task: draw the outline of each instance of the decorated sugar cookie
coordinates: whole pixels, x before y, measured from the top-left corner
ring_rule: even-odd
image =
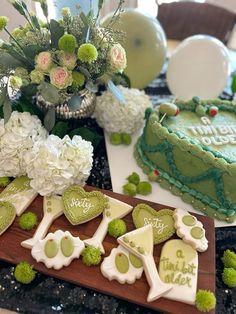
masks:
[[[108,197],[109,202],[109,206],[108,207],[103,213],[103,218],[98,228],[92,238],[84,240],[85,245],[91,245],[97,247],[99,247],[103,255],[105,252],[102,243],[107,233],[108,228],[108,224],[114,219],[118,218],[122,218],[128,214],[132,209],[132,206],[129,205],[125,203],[110,197]]]
[[[150,287],[149,293],[147,299],[148,302],[151,302],[159,298],[164,295],[170,290],[172,289],[172,285],[162,282],[159,276],[153,256],[153,234],[152,227],[149,223],[148,225],[130,232],[118,238],[118,243],[124,247],[130,252],[142,260],[143,265],[146,277]]]
[[[10,203],[5,201],[0,201],[0,235],[2,234],[10,227],[14,220],[16,215],[16,210],[14,206]]]
[[[205,231],[201,222],[197,220],[197,218],[189,213],[189,212],[183,209],[179,208],[176,208],[173,215],[175,222],[176,232],[179,237],[186,243],[190,244],[193,248],[200,252],[203,252],[207,250],[208,246],[208,241],[205,236]]]
[[[163,297],[177,301],[183,302],[189,304],[194,304],[196,295],[197,286],[198,264],[198,255],[196,251],[189,245],[178,239],[173,239],[175,240],[170,240],[164,244],[161,253],[159,265],[159,275],[162,281],[166,283],[174,285],[173,289],[166,293]]]
[[[74,185],[70,187],[65,190],[62,197],[64,205],[64,213],[66,217],[72,225],[76,225],[84,223],[96,217],[102,213],[104,209],[108,208],[108,199],[105,195],[98,191],[86,192],[82,187]]]
[[[44,215],[33,237],[22,242],[20,243],[23,247],[31,249],[35,244],[38,240],[42,240],[45,236],[49,228],[54,220],[63,214],[63,210],[64,208],[63,204],[62,199],[60,196],[54,195],[52,196],[44,196],[43,203],[43,209]]]
[[[58,230],[54,233],[50,233],[42,240],[38,240],[34,245],[32,249],[31,253],[34,259],[38,262],[43,262],[47,268],[53,268],[57,270],[61,269],[64,266],[68,266],[72,260],[79,257],[84,248],[84,244],[79,237],[73,237],[69,231],[64,231]]]
[[[104,259],[101,265],[101,271],[104,277],[108,278],[110,280],[116,280],[122,284],[127,283],[131,284],[133,283],[142,276],[143,268],[142,261],[137,257],[133,254],[129,252],[123,247],[120,244],[117,248],[113,248],[109,256]]]
[[[139,228],[149,224],[151,224],[153,229],[154,244],[157,244],[167,240],[168,239],[175,233],[174,221],[173,216],[173,211],[169,209],[164,209],[157,211],[150,207],[149,205],[140,203],[134,209],[132,213],[133,221],[135,225],[136,228]]]
[[[0,201],[7,201],[14,205],[16,212],[16,213],[19,217],[24,211],[31,203],[34,200],[38,193],[31,188],[30,183],[30,179],[27,177],[20,177],[13,180],[0,194]]]

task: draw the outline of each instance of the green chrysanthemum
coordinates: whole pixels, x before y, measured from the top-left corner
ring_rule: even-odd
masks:
[[[40,84],[44,79],[44,75],[43,72],[40,71],[36,69],[34,70],[30,73],[30,78],[32,83],[36,84]]]
[[[87,246],[83,251],[81,255],[82,255],[82,261],[85,265],[89,266],[98,265],[100,263],[101,259],[101,253],[100,249],[93,246]]]
[[[5,28],[8,23],[9,19],[5,16],[0,16],[0,31],[1,31]]]
[[[113,219],[108,225],[108,232],[112,237],[117,238],[122,235],[125,234],[127,229],[125,221],[121,219],[117,218],[118,219]]]
[[[15,28],[11,33],[12,36],[16,39],[21,39],[25,36],[25,32],[24,30],[19,28]]]
[[[225,284],[229,287],[232,288],[236,287],[236,271],[235,269],[231,267],[232,268],[224,268],[222,275],[222,279]]]
[[[11,182],[9,178],[7,177],[0,177],[0,187],[5,187]]]
[[[228,249],[224,252],[222,259],[222,263],[223,262],[225,267],[228,267],[236,269],[236,253]]]
[[[216,299],[214,293],[210,291],[204,290],[199,289],[196,295],[196,299],[195,304],[198,310],[202,312],[208,312],[213,309],[215,308],[216,304]]]
[[[19,282],[24,284],[28,284],[32,282],[35,278],[36,272],[34,271],[32,266],[27,262],[24,261],[20,263],[16,266],[14,273],[15,279]]]
[[[70,34],[65,34],[59,39],[58,44],[59,49],[64,51],[66,52],[70,52],[70,53],[74,52],[76,47],[77,47],[77,42],[75,36],[74,36]]]
[[[85,77],[82,73],[74,71],[75,72],[72,72],[73,83],[71,84],[75,87],[79,87],[84,85],[85,81]]]
[[[86,43],[81,45],[78,50],[78,59],[83,62],[91,63],[97,60],[98,54],[97,50],[95,46],[89,43]]]
[[[37,224],[38,221],[37,216],[35,213],[31,212],[27,212],[27,213],[22,214],[19,219],[19,225],[21,229],[26,230],[30,230],[34,228]]]

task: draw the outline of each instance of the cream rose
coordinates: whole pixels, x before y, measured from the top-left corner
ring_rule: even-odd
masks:
[[[127,64],[126,53],[123,47],[119,44],[114,44],[116,45],[112,46],[108,54],[108,60],[110,67],[111,70],[115,72],[121,72],[126,68]]]
[[[36,68],[44,72],[49,72],[53,65],[52,57],[50,52],[45,51],[38,54],[35,59],[36,64]]]
[[[58,57],[59,57],[60,65],[65,67],[67,67],[67,69],[72,70],[75,68],[77,59],[76,55],[73,53],[69,53],[62,51],[60,51]]]
[[[58,88],[58,89],[62,89],[67,88],[67,87],[72,85],[73,80],[71,71],[68,71],[67,68],[63,67],[55,67],[57,68],[53,68],[50,72],[50,80],[51,84]]]

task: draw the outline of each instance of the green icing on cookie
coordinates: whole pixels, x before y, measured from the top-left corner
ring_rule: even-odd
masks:
[[[59,249],[58,245],[56,241],[52,239],[48,239],[50,240],[47,240],[44,247],[44,251],[45,255],[49,258],[54,258],[57,254],[59,250]]]
[[[3,198],[8,197],[20,192],[26,191],[31,189],[30,183],[30,179],[28,177],[24,176],[23,177],[19,177],[13,180],[0,194],[0,198]]]
[[[6,201],[0,201],[0,235],[5,232],[8,228],[12,224],[14,220],[16,215],[16,211],[14,206],[10,203]]]
[[[121,253],[118,253],[115,258],[115,264],[118,271],[123,274],[128,272],[129,268],[129,262],[128,258],[125,254]]]
[[[204,232],[202,228],[198,227],[193,227],[190,232],[192,237],[196,239],[200,239],[204,236]]]
[[[131,263],[133,266],[133,267],[137,268],[141,268],[143,265],[141,260],[133,254],[129,252],[129,259]]]
[[[62,197],[64,205],[64,214],[71,224],[76,225],[84,223],[96,217],[102,213],[108,206],[108,201],[106,197],[102,193],[98,191],[86,192],[82,187],[78,186],[72,186],[65,190]]]
[[[168,239],[175,233],[174,221],[173,216],[173,211],[169,209],[164,209],[157,211],[150,207],[149,205],[140,203],[134,209],[132,213],[133,221],[135,225],[136,229],[144,226],[148,224],[151,224],[153,228],[154,244],[157,244],[167,240]]]
[[[74,250],[74,242],[72,238],[67,236],[63,238],[62,237],[60,244],[61,249],[62,253],[65,257],[69,257],[73,254]]]
[[[196,224],[196,220],[195,217],[194,217],[191,215],[185,215],[182,219],[182,221],[185,225],[190,226],[194,226]]]

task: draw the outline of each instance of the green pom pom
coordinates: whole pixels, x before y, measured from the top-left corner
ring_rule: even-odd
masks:
[[[223,262],[225,267],[228,267],[236,269],[236,253],[227,249],[224,253],[222,258],[222,262]]]
[[[7,177],[0,177],[0,187],[5,187],[11,182],[9,178]]]
[[[145,181],[143,181],[139,183],[137,187],[137,191],[139,194],[146,195],[150,194],[152,191],[152,186],[149,182]]]
[[[108,232],[112,237],[117,238],[120,236],[121,236],[126,233],[127,228],[125,223],[124,220],[117,218],[118,219],[114,219],[109,223],[108,228]]]
[[[196,104],[200,104],[201,103],[201,99],[197,96],[194,96],[192,99],[192,101]]]
[[[82,253],[82,261],[85,265],[89,266],[98,265],[101,261],[101,253],[100,249],[93,246],[89,246],[85,248]]]
[[[139,175],[135,172],[134,172],[129,176],[128,175],[127,180],[131,183],[136,184],[134,185],[138,185],[140,181],[140,179]]]
[[[130,135],[125,133],[122,133],[121,136],[122,143],[126,145],[130,145],[132,141],[132,139]]]
[[[32,266],[27,262],[24,261],[20,263],[15,267],[14,276],[17,281],[24,284],[28,284],[32,282],[35,278],[36,273],[33,269],[33,266]]]
[[[2,31],[7,25],[9,21],[9,19],[5,16],[0,16],[0,31]]]
[[[128,183],[124,185],[123,188],[123,193],[130,196],[135,196],[137,192],[137,188],[135,184],[131,183]]]
[[[222,275],[222,279],[225,284],[231,288],[232,288],[236,287],[236,270],[233,268],[224,268]]]
[[[121,134],[117,133],[112,133],[110,136],[110,143],[113,145],[120,145],[122,141],[121,136]]]
[[[79,87],[84,85],[85,81],[85,77],[82,73],[75,71],[73,71],[72,74],[73,81],[72,85],[75,87]]]
[[[206,113],[206,108],[204,106],[200,105],[198,105],[195,110],[196,114],[200,117],[204,116]]]
[[[216,307],[216,299],[214,293],[210,291],[204,290],[199,289],[196,295],[196,297],[195,304],[198,310],[202,312],[208,312]]]
[[[97,60],[98,54],[97,50],[95,46],[89,43],[86,43],[81,45],[78,50],[78,59],[83,62],[91,63],[96,60]]]
[[[70,34],[65,34],[59,39],[58,44],[59,49],[64,51],[66,52],[70,52],[70,53],[74,52],[75,49],[77,45],[76,37]]]
[[[19,225],[21,229],[26,230],[30,230],[34,228],[37,225],[38,221],[36,214],[32,212],[27,212],[20,216],[19,221]]]

